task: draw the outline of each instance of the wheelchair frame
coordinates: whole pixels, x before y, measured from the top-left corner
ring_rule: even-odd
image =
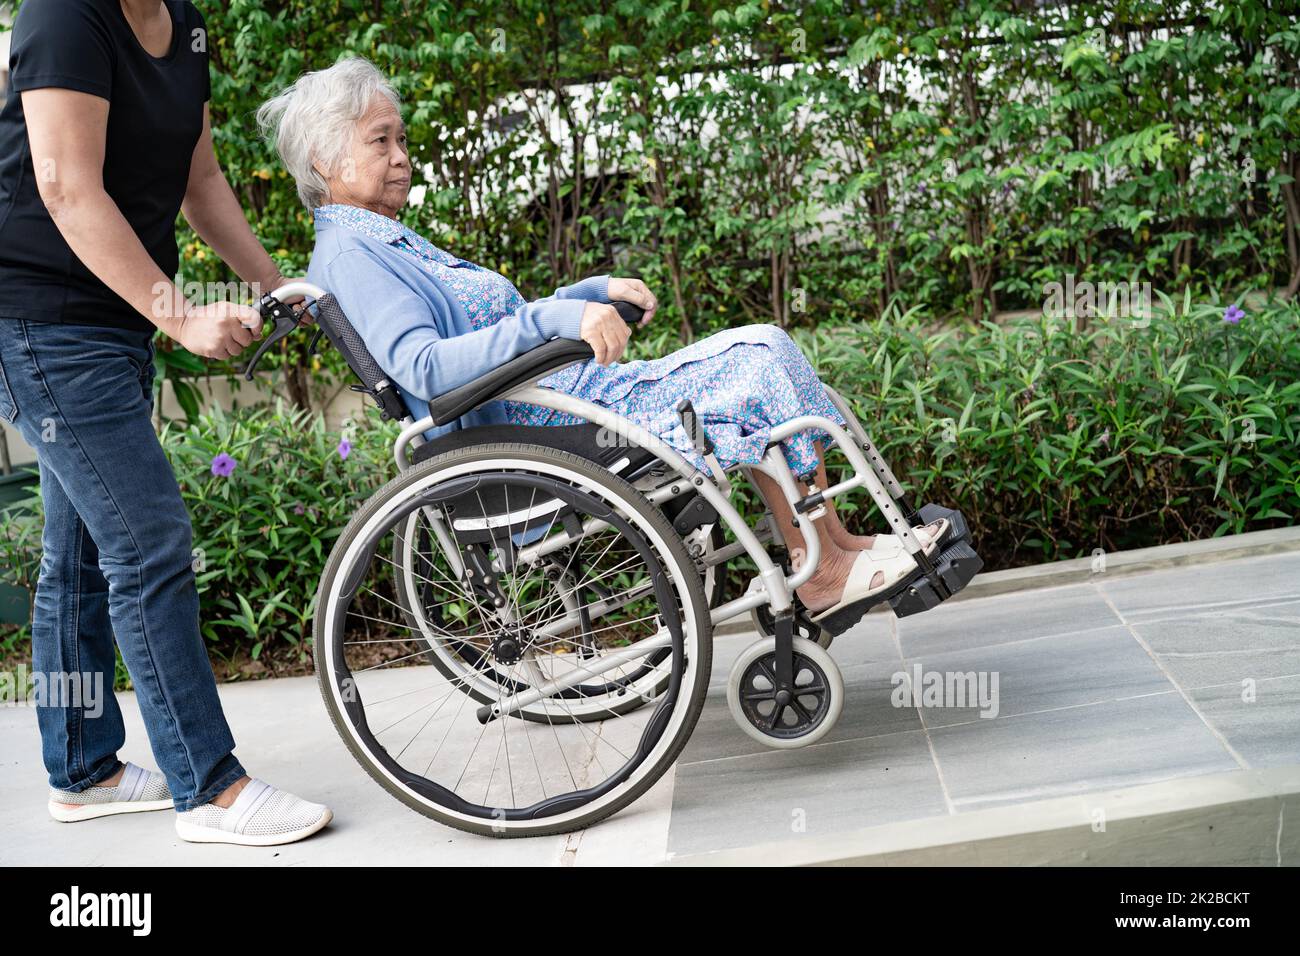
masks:
[[[873,605],[887,600],[900,616],[926,610],[960,590],[981,566],[960,513],[931,505],[915,510],[897,479],[842,396],[826,385],[826,393],[847,424],[843,426],[820,415],[803,415],[776,425],[760,462],[733,466],[749,480],[767,507],[766,528],[760,533],[738,512],[731,499],[732,486],[688,403],[678,409],[683,425],[708,469],[700,470],[658,435],[604,407],[536,384],[539,380],[592,355],[588,345],[556,339],[513,359],[487,375],[432,400],[429,414],[416,420],[330,294],[308,282],[292,282],[263,297],[258,307],[274,327],[248,365],[247,377],[269,346],[298,327],[298,316],[281,300],[297,295],[314,300],[319,328],[312,344],[324,333],[339,350],[362,385],[352,388],[368,393],[385,415],[402,425],[392,449],[399,474],[415,467],[412,452],[426,443],[424,433],[490,401],[507,400],[532,404],[577,417],[602,429],[600,442],[645,450],[659,464],[639,463],[637,473],[624,476],[655,510],[685,496],[698,495],[717,514],[686,531],[672,524],[684,543],[694,532],[724,526],[736,540],[706,555],[692,553],[698,564],[722,570],[731,558],[747,553],[758,570],[745,594],[707,610],[710,627],[766,607],[773,616],[769,639],[750,646],[734,670],[727,697],[734,717],[746,733],[772,747],[802,746],[819,739],[834,723],[844,691],[834,664],[819,646],[796,636],[796,590],[816,573],[822,555],[815,522],[827,519],[827,503],[856,488],[865,488],[883,517],[915,561],[919,571],[891,590],[823,619],[830,635],[851,627]],[[769,653],[776,690],[794,689],[796,657],[820,666],[837,689],[831,715],[803,739],[767,737],[752,715],[747,720],[734,693],[741,663],[750,664]],[[541,681],[477,708],[480,724],[523,714],[526,708],[671,646],[671,636],[663,629],[628,646],[609,650],[565,675]],[[780,442],[809,428],[826,433],[847,458],[853,473],[823,490],[810,483],[808,495],[801,494]],[[806,545],[807,561],[790,574],[769,555],[763,539],[786,540],[761,489],[753,479],[755,471],[770,476],[785,497]],[[515,559],[530,563],[609,527],[608,519],[592,516],[575,533],[571,528],[519,546]],[[421,503],[409,510],[421,513],[457,578],[471,577],[437,508]],[[939,516],[952,518],[952,531],[930,555],[911,529]],[[557,637],[580,622],[576,611],[528,631],[536,638]],[[509,525],[530,521],[548,503],[503,515]],[[611,610],[601,601],[584,608],[597,618]],[[415,571],[398,564],[407,581]],[[488,528],[501,516],[483,516]],[[507,607],[501,621],[514,624]]]

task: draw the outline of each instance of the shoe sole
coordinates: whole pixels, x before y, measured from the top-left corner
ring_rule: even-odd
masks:
[[[143,801],[116,801],[108,803],[79,805],[74,808],[61,806],[52,801],[48,805],[50,815],[57,822],[77,822],[112,815],[172,809],[174,805],[170,798],[165,800]]]
[[[183,840],[194,843],[225,843],[237,845],[261,847],[280,845],[298,841],[316,833],[332,821],[332,811],[328,810],[319,819],[307,827],[284,834],[252,835],[233,833],[213,827],[194,824],[179,819],[175,822],[177,835]]]

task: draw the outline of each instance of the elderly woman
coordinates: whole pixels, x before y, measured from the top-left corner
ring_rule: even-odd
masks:
[[[529,303],[506,277],[442,250],[398,221],[413,179],[398,97],[372,63],[350,57],[329,68],[307,74],[260,109],[258,118],[297,184],[299,196],[315,218],[316,243],[307,278],[332,292],[378,363],[391,376],[414,415],[426,415],[428,401],[557,336],[588,341],[595,358],[561,370],[537,383],[609,408],[654,432],[699,466],[703,465],[674,414],[681,398],[690,398],[724,468],[761,460],[771,427],[798,415],[815,414],[844,423],[807,360],[783,330],[766,324],[724,330],[655,361],[618,362],[630,332],[610,302],[622,299],[644,309],[647,323],[658,308],[654,294],[639,280],[595,275]],[[817,525],[822,555],[817,572],[797,593],[816,620],[895,584],[917,567],[894,535],[855,536],[846,531],[831,507]],[[564,425],[582,421],[540,406],[505,401],[490,403],[463,417],[458,424]],[[800,433],[781,443],[794,474],[827,488],[821,434]],[[796,562],[804,547],[785,499],[774,480],[753,472],[787,534]],[[939,522],[920,531],[923,545],[932,551],[944,527]]]

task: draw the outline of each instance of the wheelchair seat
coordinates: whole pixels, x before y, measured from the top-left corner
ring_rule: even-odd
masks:
[[[658,461],[654,454],[641,447],[619,443],[618,436],[610,436],[595,422],[575,425],[543,426],[517,425],[487,425],[455,430],[412,449],[412,464],[418,463],[442,453],[467,447],[492,443],[515,442],[540,445],[572,453],[600,465],[613,473],[630,480]]]

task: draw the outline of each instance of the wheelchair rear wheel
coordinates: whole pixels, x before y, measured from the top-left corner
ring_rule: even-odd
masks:
[[[498,443],[456,450],[418,464],[379,490],[354,517],[337,541],[322,579],[315,628],[316,671],[328,711],[352,753],[375,780],[413,809],[453,827],[496,836],[544,835],[582,828],[625,807],[652,786],[684,747],[703,706],[711,660],[711,622],[698,569],[665,516],[626,481],[577,456],[538,446]]]

